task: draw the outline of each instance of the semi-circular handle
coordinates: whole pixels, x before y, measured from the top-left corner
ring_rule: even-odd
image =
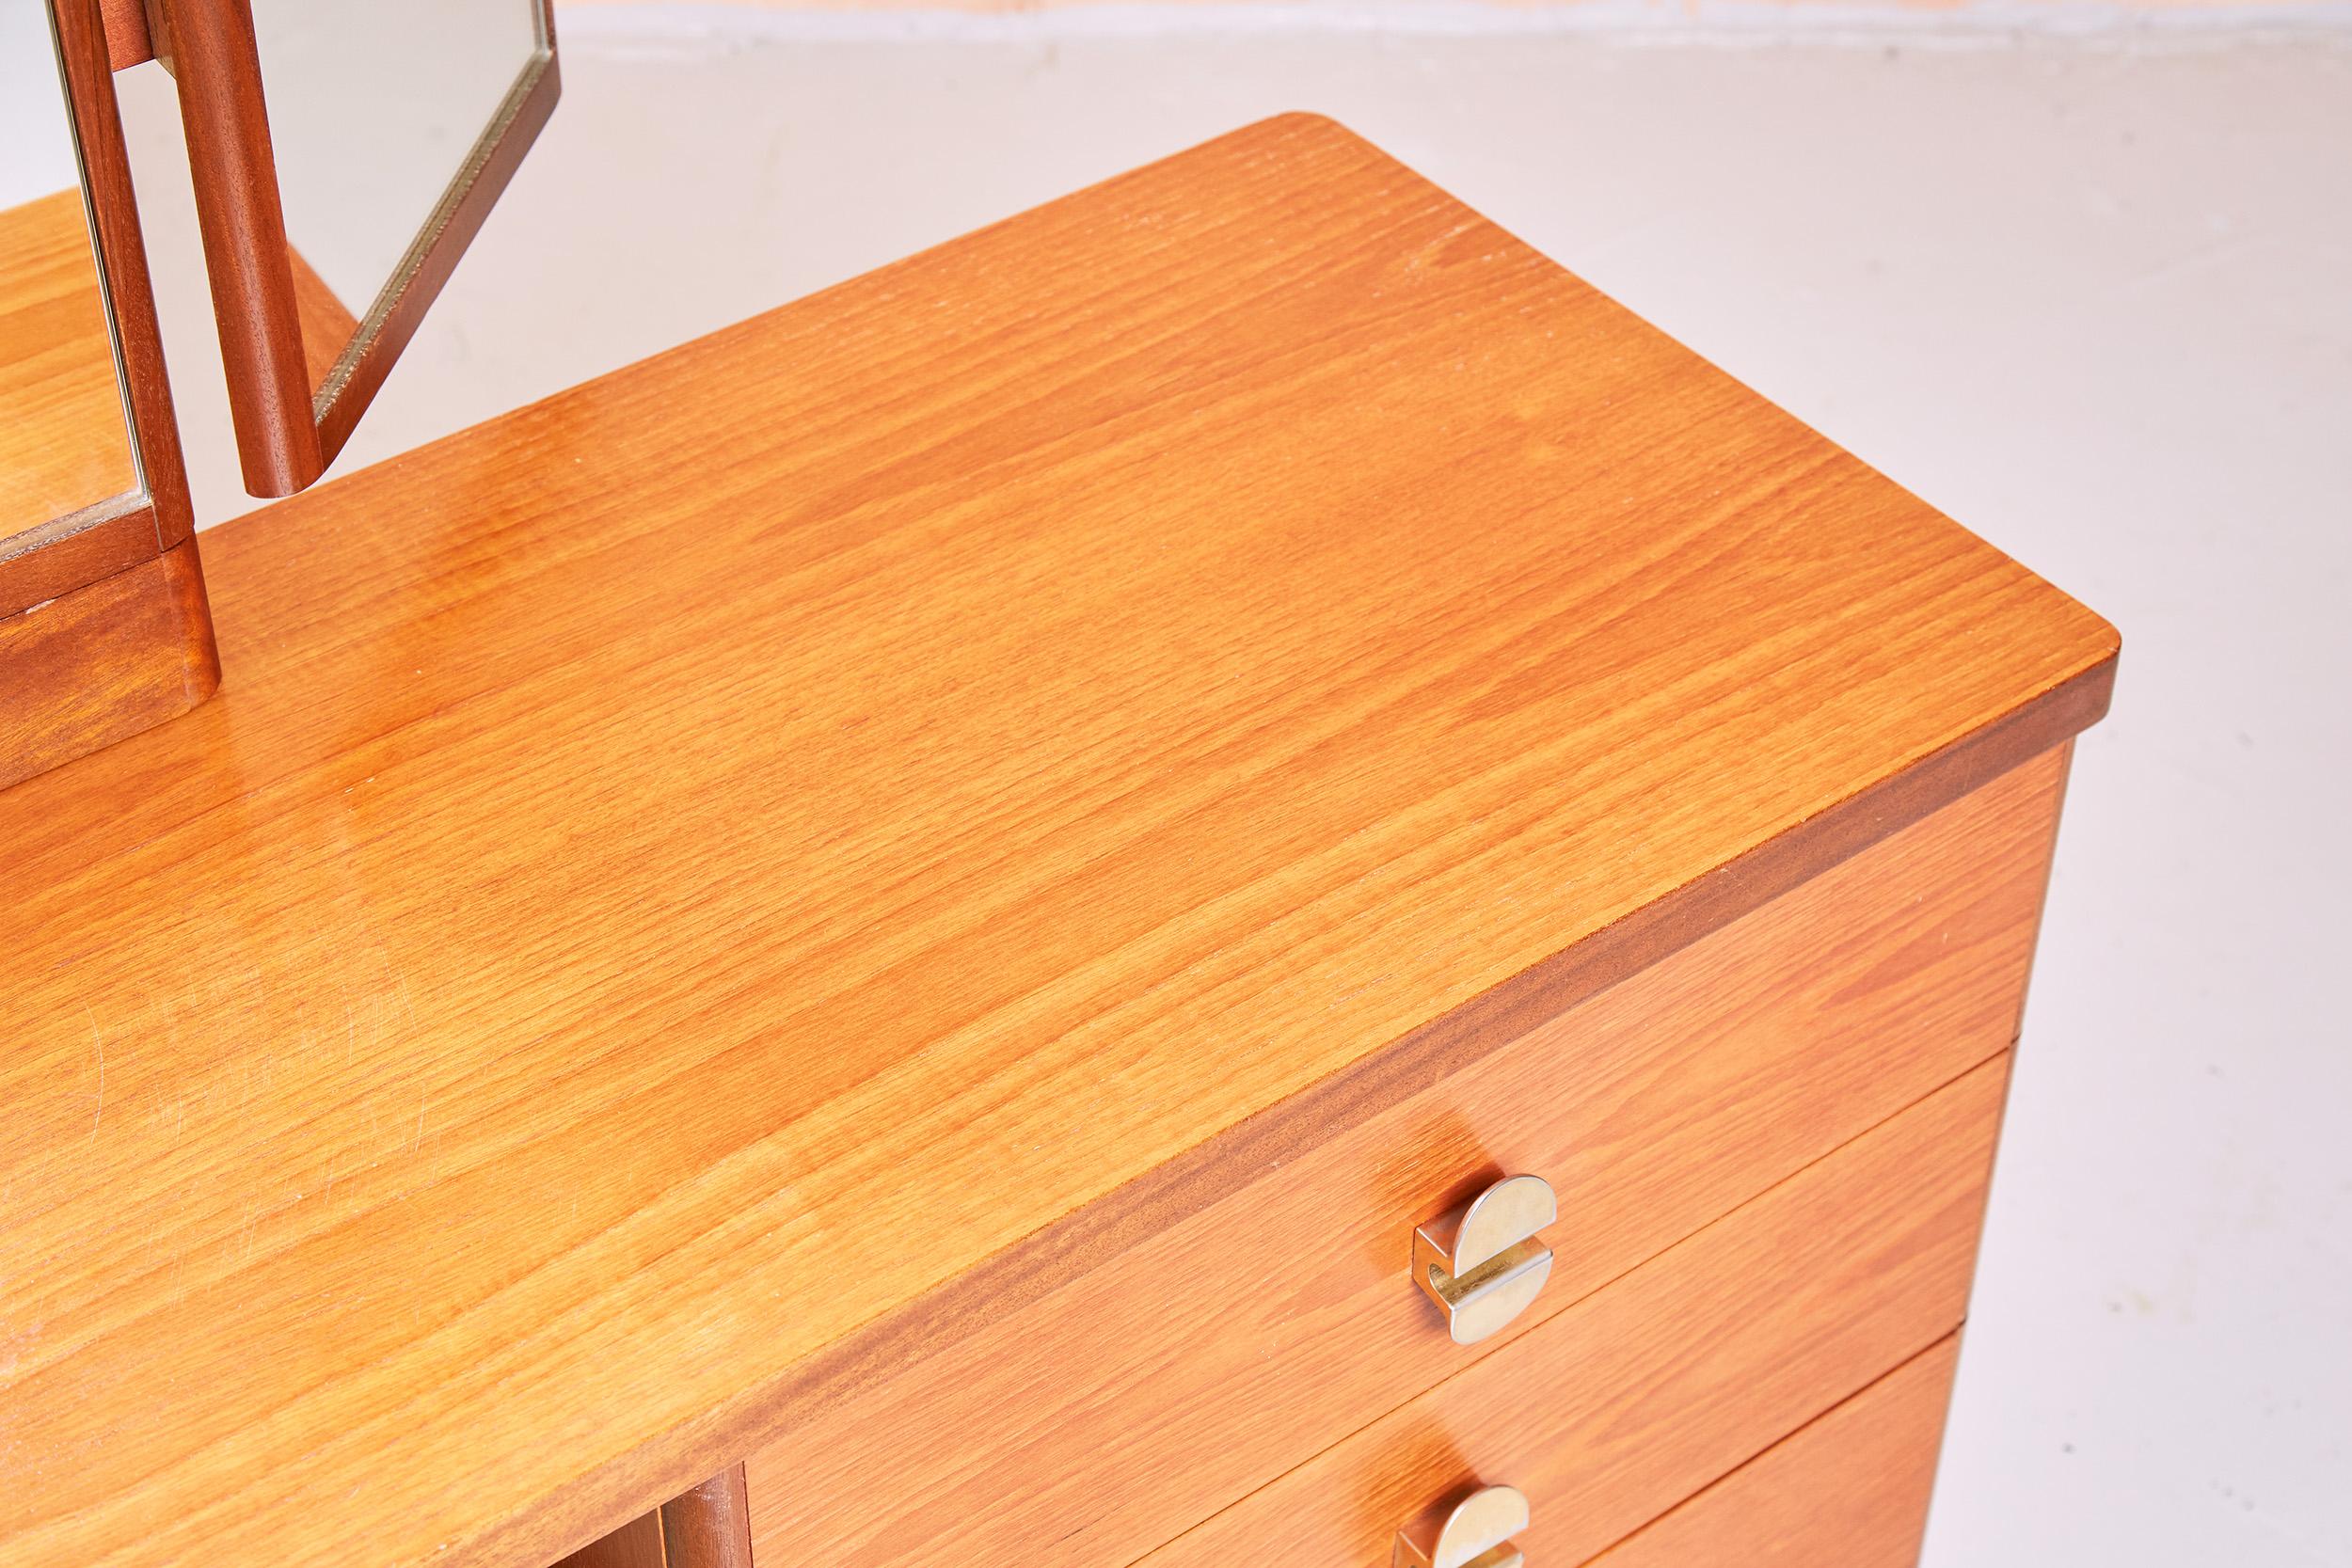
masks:
[[[1482,1486],[1448,1509],[1426,1513],[1398,1530],[1392,1551],[1392,1568],[1520,1568],[1524,1558],[1511,1539],[1526,1529],[1531,1518],[1526,1496],[1509,1485]]]
[[[1411,1269],[1418,1286],[1444,1311],[1454,1342],[1472,1344],[1496,1333],[1522,1312],[1540,1291],[1550,1272],[1553,1255],[1534,1235],[1557,1218],[1553,1190],[1539,1177],[1521,1174],[1499,1180],[1468,1203],[1415,1228]]]

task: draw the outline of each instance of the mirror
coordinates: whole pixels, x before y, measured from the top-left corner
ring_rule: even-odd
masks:
[[[506,99],[545,45],[537,0],[250,0],[289,242],[353,316],[364,313],[402,270],[402,261],[447,190],[462,176],[485,129],[499,122]],[[365,71],[350,70],[354,58],[369,62]]]
[[[175,0],[169,41],[246,488],[258,497],[288,494],[314,481],[338,452],[553,106],[558,88],[549,0]]]
[[[116,71],[150,58],[144,11],[131,0],[0,0],[0,789],[151,727],[202,703],[218,685],[218,665],[116,89]]]
[[[145,500],[114,329],[84,187],[76,134],[55,48],[47,0],[0,0],[0,561],[136,509]],[[0,615],[24,607],[0,602]]]

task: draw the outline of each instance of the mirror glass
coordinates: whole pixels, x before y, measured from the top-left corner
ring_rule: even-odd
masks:
[[[446,196],[469,175],[548,47],[543,0],[250,0],[281,200],[314,388],[362,322],[405,286]]]
[[[81,180],[80,161],[44,0],[0,0],[0,558],[39,529],[45,538],[139,504],[143,494],[114,338]]]

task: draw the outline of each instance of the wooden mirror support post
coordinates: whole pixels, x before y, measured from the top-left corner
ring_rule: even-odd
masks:
[[[290,248],[251,0],[181,0],[173,8],[169,41],[245,483],[256,497],[283,497],[308,487],[332,463],[549,116],[560,93],[551,2],[540,0],[533,49],[390,277],[356,321]]]
[[[135,8],[102,8],[100,0],[51,0],[67,99],[83,166],[87,209],[97,245],[100,283],[112,317],[139,483],[135,489],[0,541],[0,788],[183,713],[212,694],[220,674],[112,73],[119,61],[137,59],[146,39],[109,38],[115,11],[135,16]],[[21,432],[39,441],[78,439],[73,430]],[[20,270],[0,283],[12,291],[33,282]]]
[[[137,482],[117,495],[12,531],[0,525],[0,789],[189,710],[218,686],[219,670],[114,84],[114,72],[157,60],[175,76],[246,487],[257,497],[286,496],[313,483],[335,457],[549,114],[560,90],[548,0],[524,0],[530,36],[514,78],[390,276],[361,315],[351,314],[289,245],[249,0],[176,0],[167,12],[136,0],[49,0],[117,367]],[[56,313],[38,309],[61,284],[37,268],[12,266],[0,287],[0,327],[21,319],[22,332],[0,332],[0,356],[39,356]],[[99,433],[60,417],[14,421],[10,434],[40,452],[71,452]],[[80,235],[43,231],[40,252],[88,268]],[[1,214],[59,227],[64,197]]]

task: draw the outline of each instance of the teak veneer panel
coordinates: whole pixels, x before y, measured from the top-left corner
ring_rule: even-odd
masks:
[[[77,186],[0,211],[0,558],[9,553],[12,537],[27,530],[135,492],[138,483],[83,194]]]
[[[965,1338],[855,1393],[812,1379],[778,1418],[785,1435],[749,1461],[755,1544],[768,1559],[800,1556],[809,1541],[857,1568],[1126,1563],[1708,1223],[1728,1210],[2010,1047],[2014,1039],[2065,769],[2055,753],[2037,760],[1549,1022],[1463,1070],[1291,1158],[1256,1162],[1255,1180],[1140,1243],[1114,1251],[1079,1237],[1041,1239],[1067,1262],[1056,1288],[1015,1309],[980,1314]],[[1476,1347],[1454,1345],[1403,1268],[1412,1226],[1514,1170],[1544,1175],[1558,1192],[1554,1275],[1513,1328]]]
[[[857,1354],[930,1292],[1084,1206],[1128,1243],[1209,1200],[1228,1175],[1137,1180],[1327,1079],[1317,1129],[1359,1119],[2067,737],[2104,710],[2116,641],[2099,618],[1359,140],[1295,117],[1250,128],[222,527],[204,540],[225,686],[195,714],[0,793],[0,1011],[15,1033],[0,1064],[0,1558],[21,1567],[179,1562],[221,1548],[272,1563],[489,1563],[538,1568],[750,1452],[813,1357]]]
[[[2005,1053],[1639,1268],[1141,1560],[1138,1568],[1213,1568],[1244,1560],[1332,1563],[1378,1562],[1399,1524],[1485,1483],[1512,1483],[1530,1497],[1532,1527],[1518,1539],[1530,1562],[1581,1563],[1954,1331],[1964,1311],[2009,1060]]]
[[[203,578],[193,540],[21,613],[0,618],[0,788],[183,713],[215,690],[220,674],[207,624]],[[0,943],[0,965],[14,964],[20,955]],[[151,535],[152,520],[142,515],[135,522]],[[8,1131],[0,1127],[0,1149],[8,1148]],[[0,1436],[7,1431],[7,1414],[0,1410]],[[19,1021],[0,1012],[13,1030]]]
[[[753,1568],[744,1470],[738,1465],[564,1558],[551,1568]]]
[[[1959,1348],[1959,1335],[1948,1337],[1593,1560],[1596,1568],[1744,1568],[1778,1564],[1790,1568],[1914,1568],[1920,1549]]]
[[[644,1513],[563,1558],[549,1568],[669,1568],[660,1514],[657,1511]]]
[[[119,71],[153,58],[155,54],[145,0],[101,0],[101,12],[111,69]]]

